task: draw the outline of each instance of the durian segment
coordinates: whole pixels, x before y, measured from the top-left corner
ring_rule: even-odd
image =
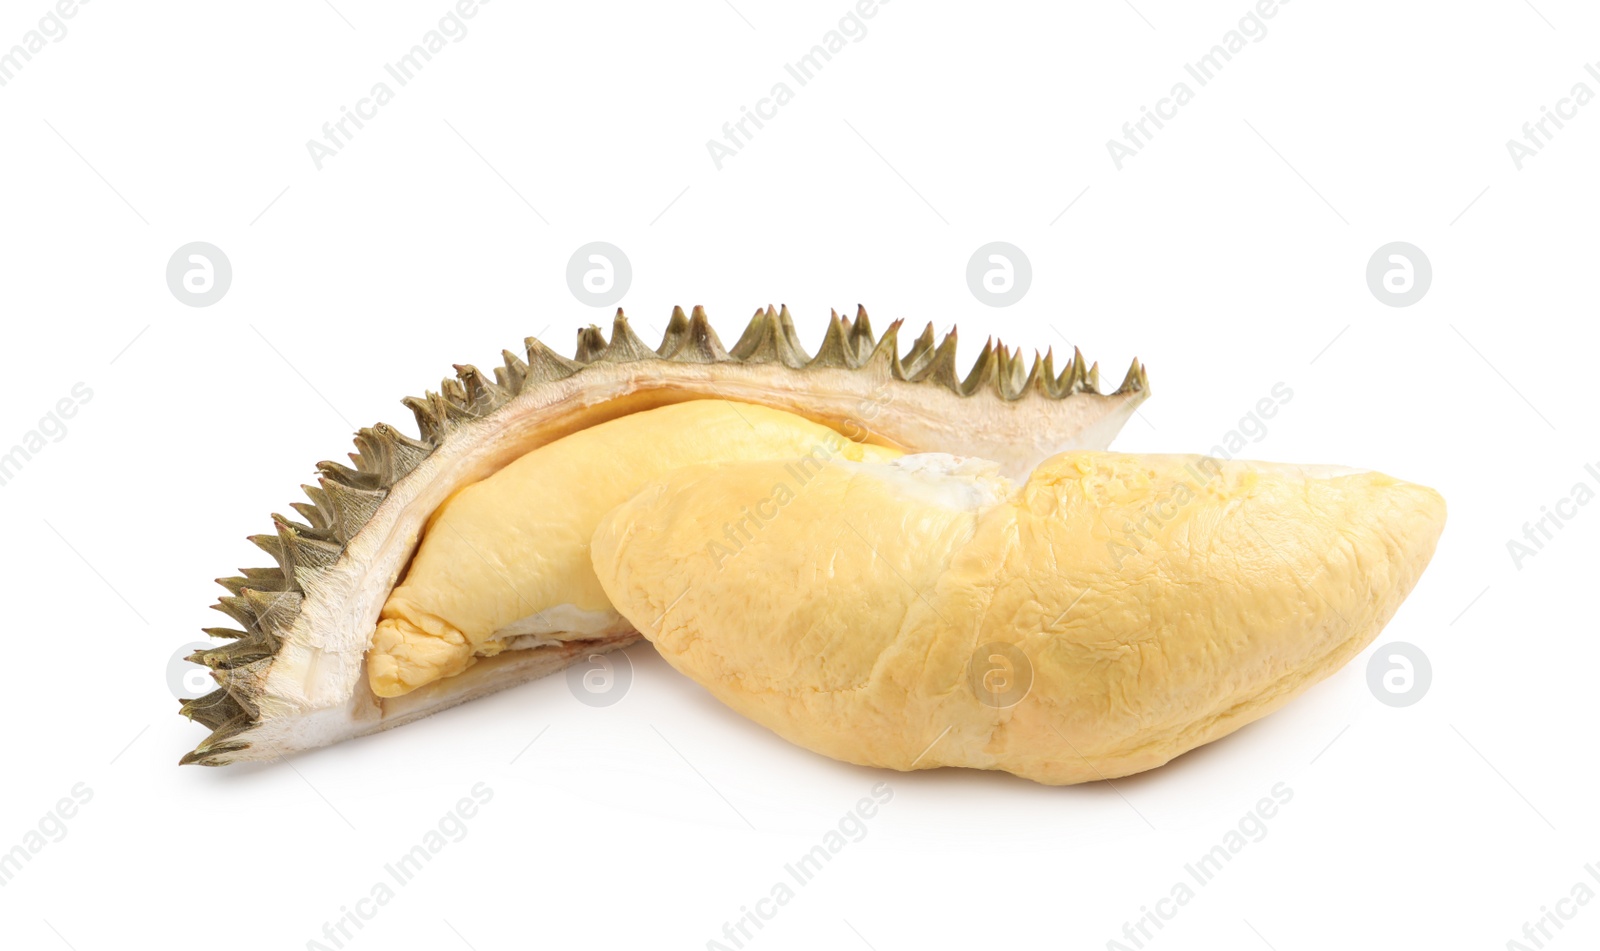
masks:
[[[768,459],[811,468],[831,459],[885,461],[902,455],[898,449],[856,443],[829,428],[790,413],[756,405],[720,400],[696,400],[638,412],[566,436],[527,454],[486,479],[459,490],[434,514],[403,582],[388,596],[367,659],[369,686],[378,697],[395,697],[466,670],[479,656],[494,656],[509,648],[534,648],[561,641],[590,640],[631,631],[629,623],[613,609],[591,567],[587,545],[600,518],[648,483],[685,466]]]
[[[974,462],[912,455],[887,463],[831,463],[803,482],[767,461],[679,471],[645,489],[601,520],[590,550],[607,595],[671,663],[730,707],[804,747],[848,762],[906,770],[944,765],[1003,770],[1050,785],[1113,778],[1153,768],[1265,715],[1343,665],[1371,642],[1418,580],[1442,531],[1446,507],[1437,492],[1374,472],[1174,456],[1073,452],[1052,458],[1018,486]],[[740,511],[776,495],[759,528],[728,534]]]
[[[725,350],[702,308],[674,308],[661,343],[653,351],[638,338],[619,309],[609,339],[597,326],[581,329],[572,359],[529,337],[522,357],[505,350],[491,374],[463,364],[435,390],[402,401],[417,418],[415,439],[384,423],[359,430],[350,463],[319,462],[317,485],[303,486],[308,500],[290,504],[298,518],[274,513],[272,532],[250,537],[275,563],[218,580],[229,592],[215,606],[239,625],[205,632],[233,643],[191,657],[211,668],[218,690],[182,706],[181,712],[213,731],[180,762],[214,766],[275,757],[390,728],[562,668],[597,651],[624,647],[638,636],[630,631],[596,640],[503,652],[458,675],[395,698],[378,698],[367,689],[363,666],[381,606],[405,569],[430,515],[453,493],[557,438],[630,413],[701,397],[737,400],[794,412],[852,435],[915,451],[946,450],[990,457],[1020,472],[1063,448],[1104,448],[1150,392],[1145,368],[1135,359],[1115,392],[1100,393],[1097,368],[1076,351],[1058,373],[1051,354],[1037,355],[1024,375],[1022,353],[988,343],[964,378],[956,372],[954,330],[936,345],[931,325],[902,353],[898,320],[877,336],[863,308],[852,318],[832,314],[816,355],[801,348],[788,309],[758,309],[734,347]]]

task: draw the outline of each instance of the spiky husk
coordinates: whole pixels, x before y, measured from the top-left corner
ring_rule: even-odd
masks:
[[[461,430],[495,417],[504,408],[608,366],[632,365],[640,378],[674,367],[721,365],[788,371],[797,392],[820,370],[862,373],[887,385],[910,384],[980,401],[1066,405],[1072,396],[1086,394],[1115,403],[1078,428],[1103,427],[1098,441],[1104,444],[1149,391],[1145,368],[1135,359],[1119,387],[1109,395],[1098,393],[1098,365],[1088,365],[1078,350],[1058,375],[1051,352],[1026,363],[1021,352],[989,340],[966,375],[957,371],[955,330],[938,342],[931,323],[901,355],[897,320],[876,340],[864,308],[852,319],[832,314],[819,352],[809,356],[800,343],[787,308],[758,310],[731,351],[723,347],[701,307],[688,314],[675,307],[661,344],[652,350],[637,337],[619,308],[609,341],[594,325],[579,331],[575,357],[568,359],[530,336],[523,357],[503,350],[503,365],[486,374],[471,365],[455,365],[456,377],[444,379],[438,391],[402,400],[415,416],[419,435],[413,438],[384,423],[357,431],[351,466],[327,461],[317,463],[317,485],[302,486],[309,501],[290,503],[299,519],[273,513],[274,532],[249,538],[273,558],[276,567],[243,569],[240,576],[217,579],[228,592],[214,606],[243,628],[209,628],[205,633],[229,642],[191,655],[190,660],[210,667],[219,689],[182,704],[181,713],[213,730],[181,763],[208,765],[263,758],[332,741],[325,737],[291,745],[261,729],[265,719],[322,712],[314,697],[274,694],[267,681],[301,624],[299,653],[333,649],[308,636],[302,624],[307,603],[350,596],[328,577],[392,494]],[[554,671],[590,653],[625,646],[637,638],[633,636],[542,650],[546,656],[514,659],[511,674],[385,721],[334,738],[382,729],[515,682]],[[350,698],[349,707],[383,707],[375,698]],[[907,437],[904,448],[917,452],[940,449]],[[1053,451],[1044,438],[1027,459]],[[840,414],[821,413],[824,422],[839,422]],[[671,379],[650,383],[671,388]]]

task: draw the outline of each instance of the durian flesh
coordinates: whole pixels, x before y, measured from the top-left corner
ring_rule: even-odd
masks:
[[[1435,491],[1373,472],[1169,456],[1071,452],[1049,459],[1021,484],[1009,483],[992,463],[914,454],[893,461],[833,461],[802,480],[774,461],[680,470],[651,485],[601,519],[590,553],[607,597],[674,665],[730,707],[803,747],[849,762],[904,770],[946,765],[1001,770],[1053,785],[1116,777],[1150,769],[1273,711],[1350,660],[1375,637],[1411,589],[1431,557],[1446,514]]]
[[[901,455],[899,450],[853,442],[831,429],[796,415],[756,405],[720,400],[695,400],[624,416],[565,437],[525,455],[488,478],[459,490],[433,515],[403,582],[387,597],[367,660],[368,684],[375,695],[389,699],[462,672],[480,657],[492,657],[508,649],[536,649],[565,642],[594,641],[628,635],[634,629],[611,607],[590,565],[589,540],[600,518],[649,482],[686,466],[766,459],[812,468],[827,460],[886,460]]]

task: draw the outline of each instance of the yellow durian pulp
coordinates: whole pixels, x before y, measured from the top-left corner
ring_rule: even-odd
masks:
[[[672,404],[623,416],[560,438],[521,457],[489,477],[455,492],[432,517],[405,577],[385,602],[367,658],[368,685],[378,697],[395,697],[466,670],[475,660],[509,649],[596,638],[628,631],[629,623],[612,607],[590,565],[588,543],[598,520],[646,484],[684,466],[757,460],[816,467],[828,460],[885,460],[900,455],[897,450],[854,442],[827,427],[781,410],[724,400],[704,399]]]
[[[604,595],[674,665],[732,708],[803,747],[853,763],[906,770],[944,765],[1003,770],[1052,785],[1119,777],[1151,768],[1267,714],[1347,662],[1371,642],[1418,580],[1442,531],[1446,506],[1436,491],[1374,472],[1189,457],[1072,452],[1047,460],[1022,484],[1011,484],[990,464],[934,454],[861,461],[836,458],[800,477],[776,460],[682,469],[666,475],[599,520],[589,553]]]

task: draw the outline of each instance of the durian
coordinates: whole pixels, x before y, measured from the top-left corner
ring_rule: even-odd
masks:
[[[434,392],[404,400],[417,419],[417,437],[382,424],[358,431],[351,466],[325,461],[294,517],[273,515],[274,532],[251,538],[277,563],[218,580],[229,591],[215,606],[239,625],[207,632],[228,642],[191,658],[211,668],[220,688],[182,705],[182,712],[213,732],[181,761],[206,765],[272,758],[388,728],[561,668],[581,658],[632,643],[638,636],[595,600],[488,606],[469,635],[453,620],[435,630],[459,649],[431,654],[439,644],[423,638],[412,653],[404,635],[373,648],[380,618],[402,580],[419,589],[432,569],[419,544],[432,522],[448,535],[447,503],[493,492],[489,479],[520,462],[542,473],[534,455],[566,438],[633,415],[646,438],[617,443],[587,464],[615,502],[636,487],[597,477],[608,471],[647,483],[671,464],[716,461],[716,453],[664,451],[694,437],[681,428],[697,411],[677,412],[677,425],[652,427],[642,414],[688,401],[717,400],[762,416],[773,410],[776,435],[758,451],[777,458],[826,429],[846,437],[836,458],[866,463],[906,452],[942,451],[989,459],[1008,474],[1023,475],[1051,454],[1070,449],[1103,449],[1148,394],[1148,379],[1136,360],[1115,392],[1099,393],[1097,369],[1076,353],[1059,375],[1049,353],[1026,366],[1021,354],[990,342],[967,374],[957,372],[955,332],[937,343],[931,326],[902,354],[897,322],[876,339],[863,309],[852,319],[831,316],[818,354],[805,354],[786,309],[758,311],[735,346],[726,351],[701,310],[675,310],[659,347],[645,346],[619,310],[608,341],[598,327],[579,331],[576,355],[568,359],[529,337],[524,357],[507,352],[490,374],[464,364]],[[589,481],[567,467],[559,484],[529,484],[507,494],[502,521],[511,536],[562,524],[559,563],[578,574],[543,579],[578,590],[593,579],[579,556],[587,522],[603,514],[585,500]],[[536,577],[545,568],[527,561],[531,548],[477,549],[456,568],[463,593],[493,591],[498,573]],[[392,604],[391,619],[426,628],[430,607],[405,615],[406,591]]]
[[[888,460],[831,460],[803,473],[772,460],[678,469],[602,518],[590,546],[594,567],[609,599],[673,665],[725,704],[800,746],[852,763],[903,770],[949,766],[1002,770],[1052,785],[1111,779],[1152,768],[1264,716],[1345,664],[1371,642],[1418,580],[1442,531],[1446,506],[1436,491],[1374,472],[1211,459],[1075,451],[1055,456],[1018,484],[991,462],[925,453]]]

